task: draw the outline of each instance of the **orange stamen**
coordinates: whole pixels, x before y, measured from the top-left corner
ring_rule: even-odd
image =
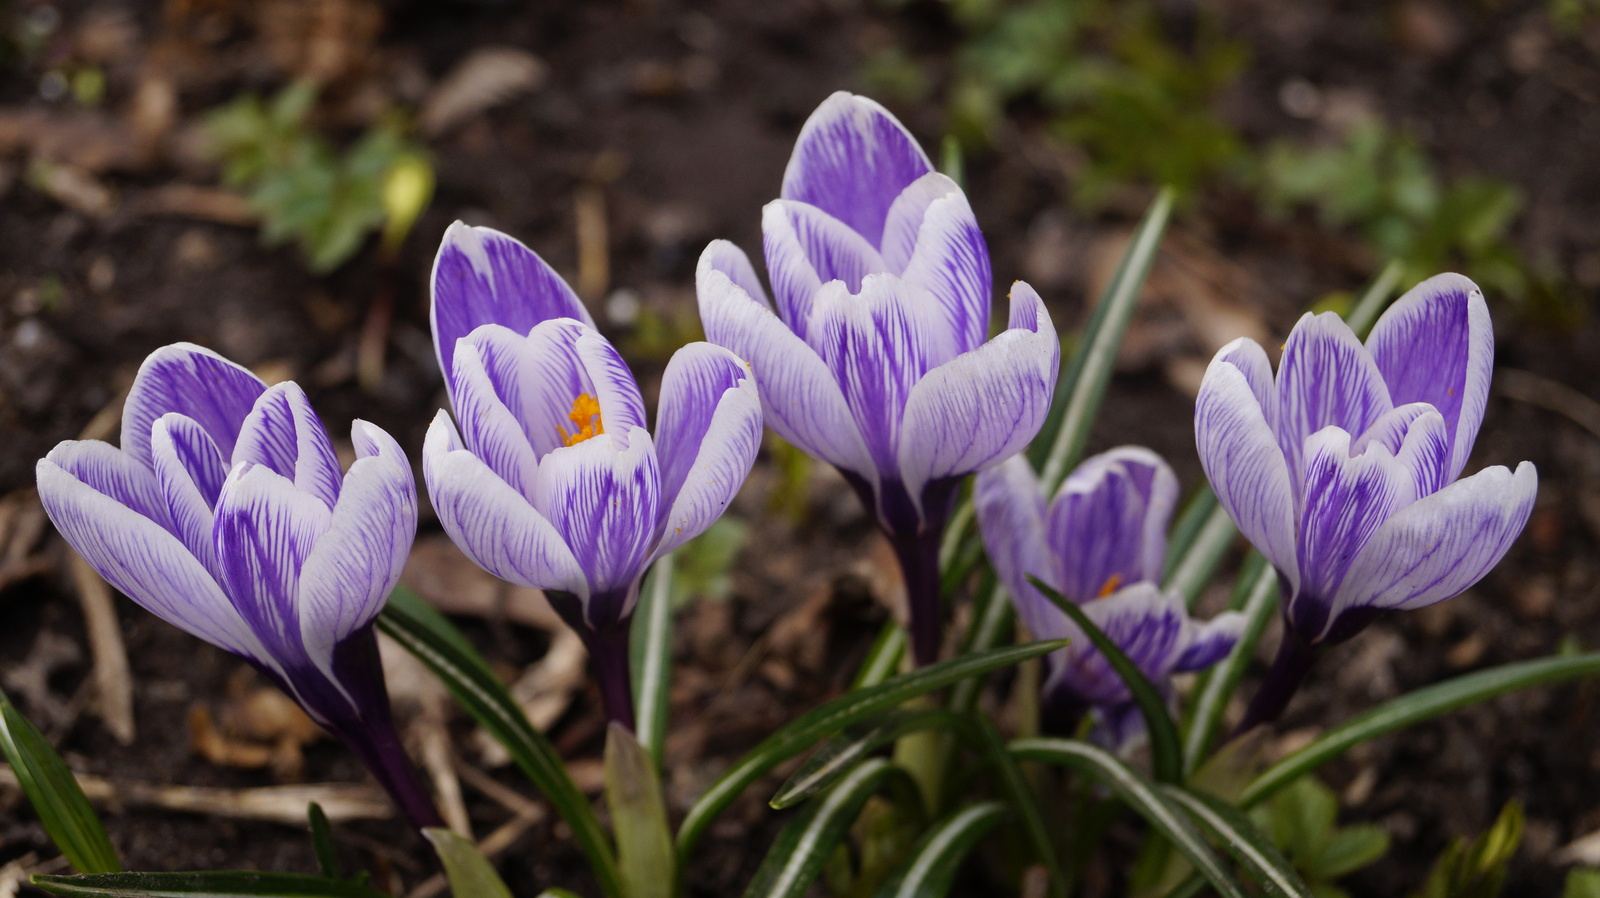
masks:
[[[1120,573],[1113,573],[1102,586],[1096,596],[1097,599],[1101,598],[1105,598],[1116,592],[1120,587],[1124,578]]]
[[[575,425],[575,431],[570,435],[565,428],[558,425],[557,429],[562,438],[564,446],[570,447],[604,432],[604,428],[597,399],[586,393],[582,393],[573,401],[572,411],[567,418]]]

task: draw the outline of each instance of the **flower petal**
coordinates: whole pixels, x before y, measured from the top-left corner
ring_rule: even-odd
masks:
[[[1155,584],[1146,582],[1124,589],[1106,598],[1085,603],[1081,607],[1090,620],[1151,680],[1160,682],[1171,672],[1182,650],[1182,638],[1188,621],[1181,598],[1161,591]],[[1119,704],[1131,700],[1131,693],[1103,655],[1069,621],[1068,626],[1073,643],[1065,648],[1046,685],[1049,692],[1066,688],[1081,701],[1098,706]]]
[[[330,526],[332,511],[318,496],[304,490],[265,465],[240,462],[232,469],[219,497],[213,533],[220,572],[219,581],[231,602],[274,658],[287,669],[305,663],[298,598],[302,567],[320,537]]]
[[[1303,483],[1306,438],[1332,425],[1352,434],[1361,434],[1393,407],[1384,381],[1370,355],[1343,320],[1336,313],[1307,314],[1295,325],[1284,348],[1277,379],[1280,421],[1275,429],[1288,466],[1291,485]]]
[[[154,472],[165,502],[173,532],[193,555],[215,576],[220,576],[213,539],[214,509],[227,473],[222,455],[205,430],[194,420],[177,413],[168,413],[156,422],[151,434]]]
[[[928,372],[911,390],[907,399],[897,453],[898,468],[908,491],[918,502],[925,484],[935,479],[962,476],[995,464],[1022,450],[1035,437],[1047,414],[1058,372],[1060,347],[1047,310],[1032,288],[1020,281],[1012,286],[1010,328],[976,349],[962,354]]]
[[[720,239],[711,241],[703,252],[699,262],[700,266],[720,271],[750,296],[770,309],[772,305],[753,266],[745,252],[732,242]]]
[[[849,225],[875,246],[880,244],[885,220],[892,203],[911,182],[934,169],[931,162],[913,137],[886,109],[872,100],[840,91],[831,95],[810,115],[798,138],[783,178],[782,197],[813,204]]]
[[[170,521],[159,483],[146,466],[139,463],[131,453],[98,440],[62,441],[45,458],[89,488],[127,507],[134,512],[153,521],[164,529],[171,530]]]
[[[847,225],[814,206],[794,201],[778,200],[764,206],[762,222],[764,252],[779,315],[800,336],[807,337],[810,316],[817,293],[823,285],[835,280],[843,281],[848,293],[860,292],[862,280],[868,275],[888,271],[887,266],[874,246]]]
[[[1362,455],[1350,455],[1350,434],[1332,425],[1311,436],[1306,442],[1304,498],[1297,541],[1300,582],[1287,610],[1289,617],[1309,640],[1324,635],[1328,621],[1323,615],[1331,604],[1350,565],[1383,522],[1416,499],[1411,470],[1380,444],[1374,443]]]
[[[276,667],[260,643],[214,579],[171,533],[150,519],[78,478],[61,462],[73,463],[77,444],[63,443],[36,464],[37,482],[41,502],[58,531],[102,577],[141,606],[184,631],[231,652]]]
[[[1246,622],[1245,616],[1238,612],[1224,612],[1209,621],[1202,623],[1191,620],[1184,634],[1184,647],[1173,668],[1173,672],[1188,672],[1204,669],[1219,661],[1231,651],[1243,632]]]
[[[587,595],[588,582],[562,537],[523,495],[499,477],[479,459],[464,448],[447,412],[440,410],[428,429],[423,458],[424,474],[433,508],[453,542],[475,563],[493,575],[521,586],[570,592],[582,597]]]
[[[984,239],[966,197],[952,181],[942,175],[931,174],[918,181],[918,185],[933,179],[942,179],[949,192],[928,204],[920,223],[914,249],[902,275],[907,281],[926,287],[940,302],[959,351],[968,351],[981,345],[987,337],[993,292],[990,258]]]
[[[172,411],[194,419],[211,437],[225,457],[231,457],[238,432],[259,396],[267,389],[266,384],[248,370],[201,346],[178,342],[158,349],[145,359],[130,390],[122,415],[121,447],[144,465],[151,465],[150,432],[157,419]]]
[[[454,376],[447,363],[453,359],[456,341],[485,324],[498,324],[524,335],[542,321],[557,318],[573,318],[593,327],[593,320],[579,298],[558,274],[534,252],[515,238],[489,228],[468,226],[458,221],[447,229],[433,266],[431,318],[436,354],[448,385],[453,389]]]
[[[1120,447],[1085,460],[1063,483],[1048,510],[1049,543],[1065,574],[1062,592],[1074,601],[1086,602],[1140,581],[1159,582],[1165,565],[1166,529],[1177,501],[1178,483],[1170,467],[1158,455],[1142,447]]]
[[[334,670],[335,647],[377,617],[403,570],[417,528],[417,497],[412,467],[400,447],[386,431],[359,419],[352,424],[352,440],[358,457],[347,475],[327,531],[319,537],[302,567],[299,584],[300,637],[311,660],[332,682],[340,681]]]
[[[875,486],[879,477],[839,385],[816,352],[721,271],[709,267],[703,255],[697,278],[697,291],[702,323],[709,341],[725,347],[750,364],[762,399],[764,420],[775,432],[807,453],[857,475]]]
[[[1027,578],[1033,576],[1059,590],[1063,577],[1060,563],[1045,539],[1045,504],[1041,485],[1025,457],[1017,455],[980,473],[974,481],[973,498],[980,531],[987,555],[1004,585],[1011,593],[1015,610],[1035,639],[1061,638],[1067,634],[1067,618]]]
[[[896,471],[902,419],[910,393],[926,373],[954,357],[953,346],[927,291],[886,273],[866,278],[859,294],[852,295],[841,282],[826,284],[816,297],[808,340],[842,388],[845,401],[880,471]]]
[[[1452,458],[1446,482],[1455,480],[1466,463],[1484,413],[1493,365],[1494,334],[1484,297],[1475,283],[1459,274],[1441,274],[1421,282],[1396,301],[1375,324],[1366,344],[1396,403],[1427,402],[1440,411],[1453,438]]]
[[[574,346],[588,379],[593,386],[605,429],[625,441],[633,429],[643,429],[646,425],[646,413],[637,381],[625,362],[612,344],[592,328],[586,328],[579,334]]]
[[[1255,398],[1269,427],[1276,434],[1279,420],[1279,406],[1276,382],[1271,364],[1263,348],[1255,340],[1241,336],[1220,349],[1213,360],[1230,363],[1243,375]]]
[[[455,374],[454,406],[462,427],[463,444],[499,477],[531,500],[537,479],[538,457],[529,433],[543,436],[545,452],[561,444],[556,415],[570,409],[570,401],[562,401],[561,397],[579,394],[560,379],[543,385],[533,384],[525,369],[529,339],[496,325],[487,325],[456,343],[453,363]],[[547,363],[560,361],[560,353],[546,354]]]
[[[1528,521],[1537,493],[1537,472],[1530,462],[1522,462],[1514,473],[1502,466],[1488,468],[1415,502],[1385,521],[1352,563],[1334,603],[1330,620],[1347,609],[1366,607],[1414,609],[1448,599],[1471,587],[1499,562]]]
[[[263,466],[291,480],[296,488],[319,498],[330,510],[336,503],[342,478],[342,471],[326,430],[299,386],[291,381],[274,385],[263,393],[242,426],[231,460],[233,466],[246,462]]]
[[[1230,347],[1224,347],[1208,366],[1196,401],[1195,424],[1197,449],[1202,466],[1221,503],[1247,538],[1293,586],[1298,583],[1298,567],[1294,541],[1296,514],[1286,461],[1247,375],[1230,360]]]
[[[636,583],[655,547],[660,493],[660,473],[652,439],[642,427],[628,434],[608,433],[552,452],[541,463],[535,507],[553,526],[571,550],[589,582],[589,596],[585,603],[586,619],[597,629],[625,618],[632,610]],[[596,599],[626,596],[619,607],[598,607]]]
[[[744,482],[757,455],[763,435],[759,393],[747,365],[726,349],[709,343],[690,343],[674,354],[664,373],[660,395],[655,443],[661,472],[660,506],[663,512],[660,542],[654,554],[657,558],[698,535],[720,516]]]

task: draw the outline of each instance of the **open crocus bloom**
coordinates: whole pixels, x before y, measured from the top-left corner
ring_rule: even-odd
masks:
[[[451,538],[475,563],[504,580],[545,590],[557,610],[588,644],[610,716],[632,728],[632,707],[627,664],[627,626],[644,572],[655,559],[695,537],[719,517],[743,483],[759,448],[762,425],[759,399],[747,365],[727,349],[699,341],[676,351],[664,373],[654,437],[647,429],[643,402],[636,380],[613,346],[598,333],[577,295],[532,250],[500,232],[456,223],[446,232],[434,268],[432,317],[436,347],[460,431],[442,409],[427,432],[423,468],[434,507]]]
[[[1096,713],[1098,739],[1117,747],[1126,747],[1143,734],[1142,720],[1125,683],[1074,623],[1027,579],[1034,576],[1076,604],[1158,688],[1168,689],[1170,674],[1206,668],[1224,656],[1236,642],[1244,621],[1238,613],[1225,613],[1204,624],[1189,618],[1182,596],[1159,588],[1166,553],[1166,533],[1178,493],[1177,481],[1166,463],[1148,449],[1122,446],[1084,461],[1048,502],[1026,458],[1016,457],[979,475],[974,489],[978,521],[989,557],[1012,596],[1018,615],[1036,638],[1069,638],[1073,642],[1049,656],[1043,699],[1044,722],[1054,730],[1070,731],[1085,711]]]
[[[351,429],[358,460],[342,474],[327,432],[295,383],[268,386],[245,369],[199,346],[178,343],[152,352],[141,368],[124,407],[121,449],[99,441],[63,441],[36,465],[41,501],[62,536],[110,583],[162,619],[250,661],[301,704],[315,721],[356,751],[417,827],[443,825],[402,751],[392,722],[372,625],[404,566],[417,526],[416,492],[410,465],[398,445],[385,431],[358,419]]]
[[[708,338],[748,360],[756,376],[766,420],[784,439],[841,470],[896,546],[911,598],[914,647],[923,664],[937,655],[939,636],[937,548],[959,480],[1021,451],[1043,425],[1059,367],[1059,346],[1048,312],[1033,289],[1018,281],[1011,290],[1009,328],[987,342],[992,291],[989,255],[966,198],[954,181],[936,172],[912,136],[881,105],[841,91],[828,98],[805,124],[788,165],[780,199],[768,204],[763,215],[764,249],[774,297],[770,301],[745,253],[727,241],[713,241],[700,258],[697,280],[701,317]]]
[[[1276,379],[1263,348],[1244,338],[1219,350],[1204,378],[1196,407],[1196,438],[1202,463],[1222,503],[1248,539],[1266,556],[1280,574],[1288,632],[1267,685],[1257,697],[1246,723],[1276,719],[1309,666],[1314,647],[1349,639],[1381,610],[1418,608],[1455,596],[1482,578],[1503,556],[1530,516],[1537,489],[1537,471],[1525,461],[1514,472],[1498,465],[1458,481],[1485,411],[1493,359],[1493,335],[1486,304],[1476,285],[1458,274],[1431,277],[1405,294],[1378,321],[1364,345],[1335,313],[1303,316],[1287,339]]]

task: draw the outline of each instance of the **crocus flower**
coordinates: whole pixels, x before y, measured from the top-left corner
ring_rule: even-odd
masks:
[[[247,370],[201,347],[181,343],[160,348],[145,360],[125,402],[120,449],[100,441],[63,441],[36,465],[38,488],[44,508],[65,539],[112,585],[167,622],[251,662],[360,757],[417,827],[443,825],[403,751],[394,727],[372,624],[404,567],[417,525],[416,491],[410,465],[394,439],[370,422],[354,421],[351,436],[358,460],[343,474],[327,432],[298,386],[288,382],[269,387]]]
[[[631,729],[633,716],[628,670],[628,624],[643,573],[654,560],[698,535],[719,517],[740,487],[758,452],[762,426],[759,399],[747,365],[728,350],[700,341],[676,351],[664,371],[654,438],[646,428],[644,405],[635,379],[612,345],[596,331],[579,298],[539,256],[512,237],[457,222],[445,234],[434,268],[432,314],[435,343],[460,432],[442,409],[429,428],[424,451],[424,473],[437,515],[456,544],[477,564],[504,580],[541,589],[589,647],[608,714]]]
[[[990,560],[1014,599],[1016,611],[1035,638],[1070,638],[1072,643],[1048,656],[1042,703],[1043,723],[1055,731],[1070,731],[1087,710],[1095,713],[1099,740],[1125,748],[1144,732],[1142,719],[1126,685],[1076,624],[1028,580],[1031,575],[1076,604],[1158,688],[1168,691],[1170,674],[1205,668],[1223,657],[1236,642],[1244,619],[1231,611],[1204,623],[1189,618],[1182,595],[1159,588],[1166,552],[1166,534],[1178,493],[1177,479],[1162,458],[1142,447],[1119,447],[1084,461],[1048,501],[1026,457],[1018,456],[977,476],[974,494],[979,525]]]
[[[1443,274],[1426,280],[1402,296],[1377,322],[1364,345],[1336,314],[1305,315],[1285,343],[1276,379],[1264,350],[1250,339],[1239,339],[1220,350],[1205,373],[1195,412],[1199,456],[1218,497],[1241,530],[1278,570],[1287,631],[1273,669],[1246,717],[1246,726],[1277,718],[1308,669],[1316,649],[1350,638],[1382,610],[1419,608],[1453,597],[1477,582],[1500,560],[1529,518],[1538,481],[1533,464],[1490,467],[1459,481],[1485,411],[1493,360],[1493,334],[1486,304],[1476,284],[1457,274]]]
[[[915,140],[893,116],[871,100],[840,92],[827,99],[805,123],[784,176],[781,198],[767,205],[763,215],[764,249],[775,302],[769,300],[744,252],[726,241],[714,241],[700,257],[697,285],[702,322],[708,338],[747,359],[755,373],[767,422],[786,440],[841,470],[896,548],[911,599],[913,644],[920,663],[935,659],[939,643],[938,546],[960,479],[1021,451],[1041,427],[1052,395],[1059,363],[1059,345],[1047,311],[1035,291],[1020,281],[1011,289],[1009,328],[987,342],[992,290],[989,255],[967,199],[953,180],[936,172]]]

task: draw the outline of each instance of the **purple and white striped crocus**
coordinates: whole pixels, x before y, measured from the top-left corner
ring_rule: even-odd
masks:
[[[269,387],[251,372],[202,347],[180,343],[158,349],[145,360],[125,402],[120,448],[95,440],[62,442],[36,465],[40,500],[60,533],[110,584],[167,622],[251,662],[300,704],[317,723],[355,751],[416,827],[443,825],[407,758],[394,728],[372,624],[404,567],[417,527],[416,489],[410,464],[392,436],[360,419],[351,428],[357,461],[343,473],[326,430],[298,386],[289,382]]]
[[[1276,379],[1263,348],[1246,338],[1221,348],[1206,372],[1196,406],[1196,436],[1201,462],[1224,507],[1247,537],[1278,570],[1287,630],[1272,671],[1246,717],[1245,727],[1277,718],[1308,670],[1317,649],[1350,638],[1383,610],[1419,608],[1453,597],[1477,582],[1500,560],[1529,518],[1538,486],[1533,464],[1490,467],[1459,481],[1484,414],[1493,363],[1493,333],[1485,300],[1472,280],[1442,273],[1410,289],[1377,321],[1364,345],[1337,314],[1306,314],[1285,343]]]
[[[580,299],[537,254],[510,236],[457,222],[447,231],[436,259],[432,282],[434,340],[460,432],[442,409],[431,424],[424,449],[424,474],[434,506],[448,534],[475,563],[504,580],[544,590],[566,622],[586,641],[610,718],[634,727],[628,664],[628,625],[644,572],[656,559],[700,534],[718,518],[741,486],[759,450],[762,427],[760,402],[747,365],[727,349],[704,342],[689,343],[674,354],[663,373],[654,438],[647,429],[640,387],[614,347],[598,333]]]
[[[805,123],[788,165],[780,198],[764,207],[764,250],[774,298],[770,301],[745,253],[727,241],[712,242],[700,258],[697,285],[702,322],[708,338],[748,360],[756,376],[767,421],[781,437],[841,471],[894,544],[910,596],[913,645],[920,664],[936,659],[940,637],[938,546],[960,479],[1017,453],[1033,438],[1045,419],[1057,376],[1059,345],[1048,313],[1032,287],[1018,281],[1011,291],[1008,329],[988,338],[992,290],[989,255],[967,199],[953,180],[936,172],[918,143],[894,117],[872,100],[841,92],[830,96]]]
[[[1112,747],[1127,748],[1143,734],[1143,722],[1132,695],[1103,654],[1090,643],[1076,624],[1028,580],[1031,575],[1074,602],[1158,688],[1170,692],[1170,674],[1202,669],[1222,658],[1235,645],[1244,622],[1241,615],[1229,611],[1203,623],[1189,617],[1181,594],[1160,589],[1169,523],[1177,501],[1178,483],[1162,458],[1143,447],[1121,447],[1087,459],[1065,480],[1053,499],[1048,500],[1026,457],[1018,456],[977,476],[974,495],[979,525],[990,560],[1014,599],[1015,610],[1036,639],[1070,638],[1073,642],[1048,656],[1041,720],[1051,731],[1070,733],[1086,711],[1095,713],[1097,739]]]

